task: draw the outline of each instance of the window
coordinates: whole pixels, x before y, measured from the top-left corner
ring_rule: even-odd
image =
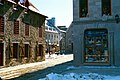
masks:
[[[111,15],[111,0],[102,0],[102,15]]]
[[[80,17],[86,17],[88,12],[88,1],[86,0],[80,0],[79,4],[80,6]]]
[[[3,5],[4,1],[2,0],[0,0],[0,5]]]
[[[19,52],[18,48],[19,49],[18,43],[13,43],[13,58],[18,58]]]
[[[109,59],[108,48],[108,31],[105,29],[89,29],[85,31],[84,36],[84,40],[85,38],[84,43],[85,47],[84,48],[84,62],[87,63],[99,63],[97,62],[101,63],[99,62],[104,63],[102,62],[107,63],[108,63]]]
[[[42,55],[43,53],[43,49],[42,45],[39,45],[39,56],[44,56]]]
[[[25,44],[25,57],[28,57],[29,55],[29,44]]]
[[[25,36],[29,36],[29,24],[25,24]]]
[[[0,33],[3,34],[4,32],[4,18],[0,16]]]
[[[39,37],[42,37],[42,27],[39,27]]]
[[[14,34],[19,34],[19,21],[16,21],[15,19],[14,24]]]

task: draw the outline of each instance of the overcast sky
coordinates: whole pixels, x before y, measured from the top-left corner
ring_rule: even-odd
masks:
[[[72,1],[74,0],[30,0],[30,3],[31,1],[34,5],[34,6],[38,8],[41,14],[48,16],[48,19],[52,17],[55,17],[56,19],[56,26],[64,26],[69,27],[69,26],[71,23],[73,19],[73,14],[72,10],[73,12]]]

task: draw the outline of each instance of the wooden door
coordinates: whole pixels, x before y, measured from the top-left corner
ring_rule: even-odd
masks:
[[[3,66],[3,43],[0,43],[0,66]]]

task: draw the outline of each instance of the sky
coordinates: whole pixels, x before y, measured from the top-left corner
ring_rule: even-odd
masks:
[[[56,22],[55,23],[56,26],[64,26],[69,27],[69,26],[71,23],[73,19],[73,9],[72,0],[29,0],[40,12],[42,14],[49,17],[46,19],[49,19],[53,17],[55,17]]]

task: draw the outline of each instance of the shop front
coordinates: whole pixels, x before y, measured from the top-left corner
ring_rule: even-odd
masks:
[[[100,63],[109,64],[109,59],[108,44],[108,30],[106,29],[86,29],[84,33],[84,63],[89,63],[87,64],[92,63],[98,63],[96,64]]]

